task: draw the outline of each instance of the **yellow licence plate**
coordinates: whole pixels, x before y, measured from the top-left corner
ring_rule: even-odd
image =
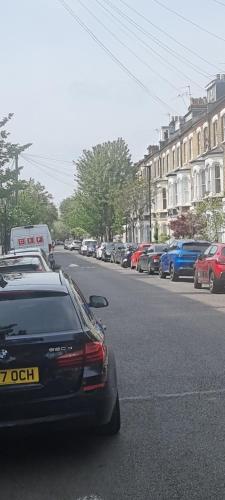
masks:
[[[28,367],[30,368],[8,369],[4,370],[0,370],[0,385],[8,385],[21,384],[38,383],[39,381],[39,371],[38,367]]]

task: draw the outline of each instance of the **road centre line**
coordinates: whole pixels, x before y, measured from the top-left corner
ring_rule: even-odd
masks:
[[[208,390],[202,391],[189,391],[181,393],[165,393],[153,394],[149,396],[134,396],[122,397],[120,398],[120,402],[133,401],[150,401],[158,399],[176,399],[190,397],[196,397],[225,394],[225,388],[223,389]]]

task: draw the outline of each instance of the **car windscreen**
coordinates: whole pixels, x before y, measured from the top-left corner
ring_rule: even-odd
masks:
[[[50,295],[47,293],[40,294],[35,292],[11,292],[0,292],[0,337],[3,333],[5,336],[26,335],[34,335],[67,331],[80,330],[80,323],[71,299],[69,295],[57,294]]]
[[[35,266],[38,268],[43,269],[43,266],[40,259],[37,257],[22,257],[18,257],[6,259],[0,259],[0,271],[1,273],[3,268],[6,269],[10,267],[25,266]]]
[[[87,246],[92,246],[97,245],[97,241],[95,241],[91,240],[93,241],[85,240],[83,244]]]
[[[203,252],[209,247],[209,243],[205,242],[199,242],[194,243],[185,243],[182,245],[182,249],[185,250],[195,252]]]

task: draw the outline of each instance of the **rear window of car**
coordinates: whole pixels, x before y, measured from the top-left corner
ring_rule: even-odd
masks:
[[[201,243],[185,243],[182,245],[182,249],[184,250],[191,251],[195,252],[195,251],[199,252],[199,251],[203,252],[205,250],[209,247],[209,243],[205,243],[203,242]]]
[[[5,334],[6,336],[27,335],[34,335],[61,332],[76,330],[80,330],[81,326],[73,304],[69,295],[57,294],[50,295],[46,294],[31,293],[23,292],[19,294],[18,293],[2,292],[0,295],[0,335]]]

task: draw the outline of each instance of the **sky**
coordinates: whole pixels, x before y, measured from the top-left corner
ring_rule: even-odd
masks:
[[[11,112],[15,114],[9,126],[12,141],[22,144],[31,142],[32,146],[19,161],[23,168],[22,177],[27,179],[31,177],[43,183],[53,196],[57,206],[66,197],[72,195],[75,188],[73,160],[77,160],[84,150],[102,142],[122,137],[127,141],[134,162],[142,158],[148,145],[158,142],[160,126],[167,125],[170,115],[185,114],[189,101],[189,87],[194,98],[205,95],[205,85],[219,72],[225,72],[225,32],[224,28],[225,10],[225,0],[221,0],[222,5],[215,0],[158,0],[163,4],[217,35],[221,40],[191,25],[165,9],[155,0],[126,0],[127,7],[123,0],[65,0],[72,10],[72,14],[78,17],[99,40],[101,47],[65,8],[59,0],[0,0],[1,29],[0,34],[0,118]],[[143,17],[134,12],[131,8],[136,9]]]

